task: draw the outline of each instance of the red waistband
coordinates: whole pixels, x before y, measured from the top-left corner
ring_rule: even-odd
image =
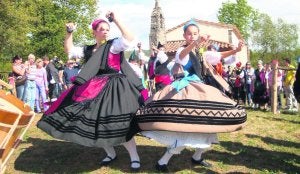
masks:
[[[172,81],[170,75],[156,75],[155,78],[155,83],[172,84],[171,83]]]

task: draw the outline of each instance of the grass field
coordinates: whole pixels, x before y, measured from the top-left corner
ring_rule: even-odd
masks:
[[[219,134],[219,144],[215,145],[208,151],[204,155],[208,162],[213,163],[213,168],[207,168],[192,165],[190,161],[194,149],[186,149],[179,155],[173,157],[170,162],[169,169],[171,173],[179,173],[183,174],[198,173],[273,173],[300,173],[300,114],[296,115],[288,115],[284,114],[274,115],[269,112],[255,111],[249,110],[247,124],[245,128],[237,132]],[[110,167],[103,167],[99,166],[99,162],[105,155],[104,151],[100,148],[91,148],[85,147],[71,143],[57,140],[52,138],[40,130],[35,125],[36,121],[28,131],[24,140],[10,159],[6,171],[7,174],[26,173],[106,173],[112,174],[130,173],[129,163],[130,161],[127,153],[123,146],[116,147],[118,158]],[[156,162],[165,151],[165,147],[155,142],[140,136],[135,137],[138,145],[138,149],[141,159],[141,169],[139,173],[156,173],[154,166]],[[35,121],[39,120],[42,115],[37,115]]]

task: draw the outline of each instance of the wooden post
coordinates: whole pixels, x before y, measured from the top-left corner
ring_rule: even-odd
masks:
[[[272,61],[273,75],[273,82],[271,90],[271,109],[273,113],[273,114],[277,114],[277,104],[278,106],[277,99],[277,92],[278,94],[277,87],[277,78],[279,77],[277,77],[279,69],[278,71],[278,61],[274,61],[276,60]]]
[[[0,85],[3,86],[8,89],[11,90],[12,94],[16,96],[16,89],[15,85],[13,85],[9,84],[4,81],[0,79]]]

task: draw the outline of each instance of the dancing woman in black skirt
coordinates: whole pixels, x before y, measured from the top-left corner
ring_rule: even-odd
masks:
[[[79,74],[75,79],[73,86],[62,94],[60,98],[53,104],[38,123],[38,127],[52,136],[56,138],[92,147],[103,147],[107,155],[101,162],[102,165],[107,165],[116,159],[116,154],[113,146],[123,144],[130,154],[132,169],[140,169],[139,157],[136,150],[136,145],[133,136],[139,129],[133,117],[134,114],[141,105],[147,96],[147,91],[124,58],[123,51],[132,45],[133,37],[129,31],[123,26],[113,12],[108,12],[106,17],[117,25],[122,34],[122,37],[110,40],[106,40],[110,29],[109,23],[102,19],[95,20],[92,24],[93,33],[97,43],[95,45],[82,47],[73,47],[72,34],[73,23],[67,23],[67,34],[65,40],[65,51],[69,53],[69,56],[84,57],[86,62]]]

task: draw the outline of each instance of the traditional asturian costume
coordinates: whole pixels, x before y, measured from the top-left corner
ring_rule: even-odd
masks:
[[[94,46],[86,47],[83,51],[85,57],[87,61],[74,82],[75,85],[63,93],[59,99],[50,107],[37,124],[38,127],[47,133],[56,138],[80,144],[85,146],[104,147],[118,145],[131,139],[138,130],[138,128],[133,116],[142,103],[141,92],[145,97],[147,93],[141,82],[125,59],[123,53],[130,45],[123,37],[109,40],[98,48],[96,52],[92,52]]]
[[[168,85],[147,100],[145,107],[140,108],[137,113],[137,119],[142,130],[152,130],[175,131],[170,134],[178,133],[189,136],[190,133],[200,137],[203,136],[198,133],[206,133],[229,132],[237,130],[241,128],[246,120],[246,113],[244,109],[236,104],[236,103],[215,87],[210,86],[203,83],[203,76],[201,72],[202,66],[193,51],[182,60],[179,59],[179,55],[183,48],[182,46],[177,52],[176,57],[176,63],[172,71],[178,73],[174,74],[175,80],[172,84]],[[143,132],[144,135],[151,135],[153,131],[148,132]],[[182,68],[183,70],[179,75],[177,70]],[[160,132],[164,134],[167,132]],[[182,132],[189,132],[187,134]],[[178,140],[178,137],[174,138]],[[181,141],[177,141],[178,144]]]
[[[161,89],[164,87],[170,84],[171,84],[172,80],[171,72],[170,71],[173,66],[175,62],[173,60],[169,59],[167,55],[162,51],[158,51],[157,56],[157,57],[154,63],[154,67],[155,77],[154,76],[156,91],[162,90]]]
[[[199,58],[192,51],[180,61],[179,54],[185,47],[180,47],[177,52],[175,59],[176,63],[172,70],[175,80],[174,82],[157,92],[147,100],[145,107],[140,108],[137,113],[137,119],[143,135],[168,146],[167,151],[161,159],[168,158],[173,154],[178,154],[186,147],[198,148],[197,153],[201,154],[203,150],[210,147],[214,143],[218,143],[217,132],[229,132],[241,129],[245,122],[247,114],[243,108],[239,106],[232,100],[218,89],[210,85],[204,84],[203,63],[200,63]],[[156,168],[160,170],[165,167],[158,162]],[[194,162],[204,164],[203,159],[197,161],[193,158]]]

